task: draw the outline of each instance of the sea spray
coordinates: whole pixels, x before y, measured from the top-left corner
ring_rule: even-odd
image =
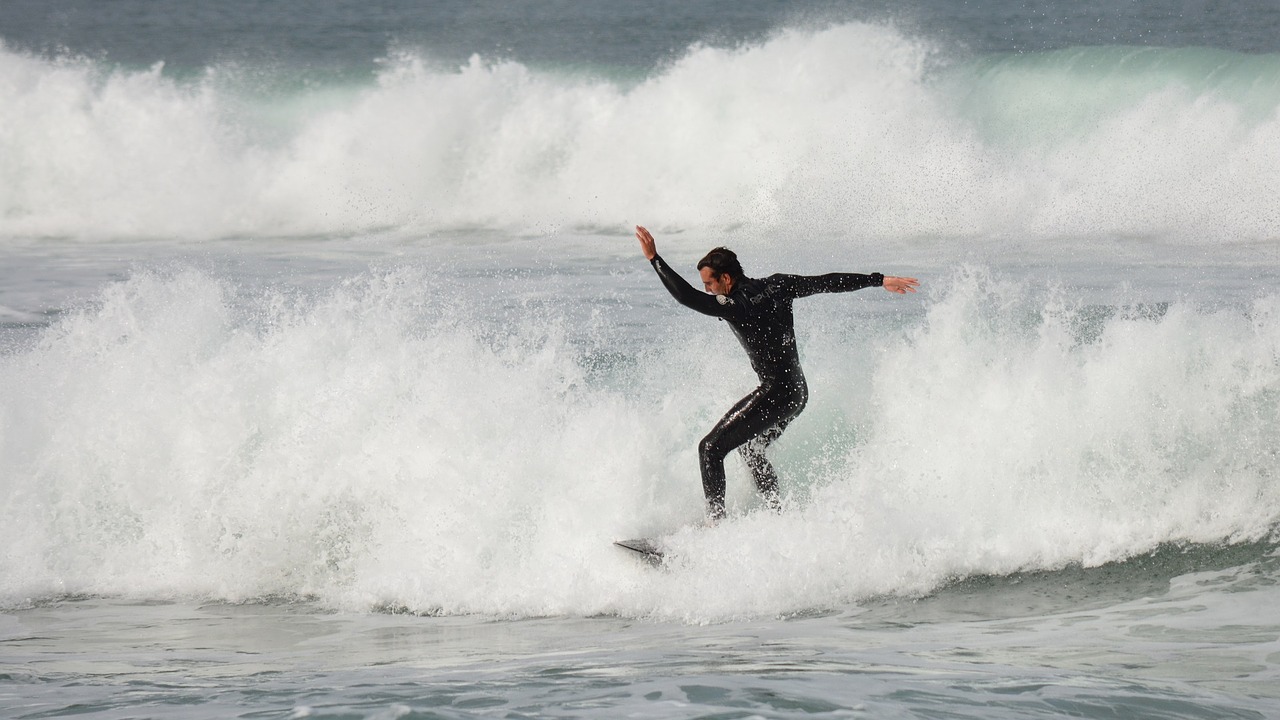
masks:
[[[763,41],[728,48],[697,45],[638,81],[556,71],[477,56],[459,67],[442,67],[413,52],[394,55],[368,85],[258,81],[255,73],[215,66],[196,78],[174,79],[159,66],[143,71],[113,68],[85,59],[43,60],[0,48],[0,122],[0,232],[7,236],[140,237],[191,240],[244,236],[357,235],[380,229],[411,233],[479,227],[541,232],[563,228],[611,228],[644,218],[670,228],[750,227],[759,232],[849,233],[880,238],[1004,236],[1040,243],[1065,237],[1159,237],[1193,244],[1265,240],[1280,231],[1272,201],[1280,184],[1280,100],[1273,81],[1280,58],[1191,49],[1091,48],[1023,56],[943,56],[931,42],[879,24],[847,23],[814,30],[782,29]]]
[[[469,595],[449,596],[525,553],[523,527],[549,508],[582,508],[555,486],[568,482],[585,491],[640,464],[617,443],[596,437],[599,428],[643,436],[610,393],[587,402],[580,367],[542,317],[506,330],[478,323],[420,285],[376,276],[306,300],[269,293],[241,304],[233,288],[199,273],[184,271],[170,277],[146,273],[104,291],[101,301],[52,327],[32,351],[7,359],[6,461],[12,511],[31,515],[14,523],[7,592],[74,586],[82,592],[213,595],[234,598],[352,590],[360,569],[376,570],[382,545],[405,551],[422,580],[452,608]],[[591,517],[619,519],[630,504],[609,499]],[[591,446],[611,446],[610,454],[581,462]]]
[[[1109,562],[1168,542],[1255,539],[1270,533],[1280,507],[1269,477],[1275,463],[1277,363],[1276,298],[1267,296],[1246,307],[1209,309],[1183,303],[1096,308],[1061,290],[1039,298],[1025,283],[971,270],[959,273],[907,344],[892,349],[876,376],[876,394],[882,414],[872,438],[854,453],[855,460],[898,480],[869,492],[908,516],[917,514],[916,502],[929,512],[968,519],[959,525],[925,523],[927,534],[960,532],[946,542],[973,552],[986,545],[992,556],[1039,564]]]
[[[406,267],[367,274],[314,293],[253,290],[192,270],[138,273],[43,332],[34,346],[0,360],[5,603],[68,593],[232,599],[307,595],[336,608],[392,607],[439,613],[656,615],[697,621],[802,611],[884,594],[918,595],[958,577],[1119,561],[1169,543],[1234,542],[1268,537],[1280,514],[1280,499],[1268,479],[1275,472],[1280,303],[1268,295],[1247,306],[1089,306],[1069,287],[1050,291],[979,268],[963,269],[930,290],[922,315],[881,317],[848,311],[859,295],[809,298],[800,311],[799,331],[815,402],[780,441],[777,456],[789,507],[779,516],[762,510],[738,461],[729,463],[732,519],[713,530],[696,529],[702,505],[694,450],[698,436],[753,382],[729,337],[717,348],[701,318],[683,318],[631,349],[596,346],[609,333],[583,332],[570,318],[574,303],[521,315],[477,311],[473,298]],[[615,537],[672,532],[670,572],[652,573],[609,545]]]

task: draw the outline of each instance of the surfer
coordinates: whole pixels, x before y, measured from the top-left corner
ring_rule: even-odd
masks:
[[[699,444],[700,469],[709,520],[713,523],[725,516],[725,456],[737,447],[768,507],[780,510],[776,473],[764,453],[805,406],[809,395],[796,347],[792,301],[818,293],[849,292],[876,285],[896,294],[915,293],[918,279],[871,274],[833,273],[816,276],[777,274],[761,279],[747,278],[734,252],[721,246],[710,251],[697,265],[706,293],[700,292],[669,267],[657,253],[655,240],[647,228],[636,226],[636,236],[643,252],[672,296],[685,307],[728,322],[747,354],[761,384],[732,407]]]

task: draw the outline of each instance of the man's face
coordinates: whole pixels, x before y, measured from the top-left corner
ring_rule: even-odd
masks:
[[[733,283],[732,276],[727,273],[718,275],[709,267],[704,267],[700,269],[700,273],[705,289],[708,293],[719,295],[726,295],[730,294]]]

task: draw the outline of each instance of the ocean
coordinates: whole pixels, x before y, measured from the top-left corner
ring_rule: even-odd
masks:
[[[1272,718],[1280,713],[1280,5],[1270,2],[1182,2],[622,0],[305,2],[120,0],[5,0],[0,6],[0,717],[13,718]],[[728,461],[728,520],[704,528],[697,442],[756,379],[729,328],[676,305],[639,252],[634,225],[649,226],[666,261],[696,283],[695,261],[716,244],[737,250],[748,274],[872,272],[919,277],[921,293],[902,297],[874,289],[798,300],[795,317],[811,402],[773,449],[785,508],[766,510],[736,455]],[[611,541],[662,537],[669,560],[655,569]]]

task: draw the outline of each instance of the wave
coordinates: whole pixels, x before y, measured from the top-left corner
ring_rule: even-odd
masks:
[[[848,23],[815,30],[781,30],[762,42],[732,48],[697,46],[637,82],[551,71],[477,57],[461,67],[439,67],[418,54],[391,58],[370,84],[263,81],[253,68],[213,67],[197,79],[175,80],[160,65],[144,71],[113,69],[84,59],[43,60],[0,48],[0,228],[5,237],[156,238],[191,240],[241,236],[350,235],[386,230],[418,234],[477,227],[546,232],[562,228],[616,228],[644,218],[670,228],[750,227],[765,232],[838,232],[882,238],[1016,236],[1039,240],[1076,236],[1167,238],[1199,244],[1272,239],[1280,232],[1273,201],[1280,183],[1280,57],[1195,49],[1090,48],[1016,56],[945,57],[929,42],[880,25]]]
[[[534,312],[488,312],[448,298],[429,273],[409,267],[354,279],[313,295],[242,288],[199,271],[141,272],[41,332],[31,346],[0,359],[0,604],[70,594],[216,598],[313,597],[331,607],[514,616],[618,614],[700,621],[799,612],[889,595],[917,596],[962,578],[1110,563],[1172,545],[1267,541],[1279,522],[1280,296],[1243,306],[1088,306],[1069,290],[1039,291],[979,268],[962,269],[932,291],[922,317],[850,319],[839,299],[817,299],[800,328],[814,399],[776,448],[789,506],[782,515],[761,511],[740,466],[730,465],[731,520],[710,531],[696,528],[702,505],[694,447],[699,436],[751,382],[749,370],[689,351],[699,329],[677,323],[668,338],[619,342],[607,312],[584,325],[563,304]],[[669,572],[654,572],[609,545],[617,537],[668,533],[675,559]]]

